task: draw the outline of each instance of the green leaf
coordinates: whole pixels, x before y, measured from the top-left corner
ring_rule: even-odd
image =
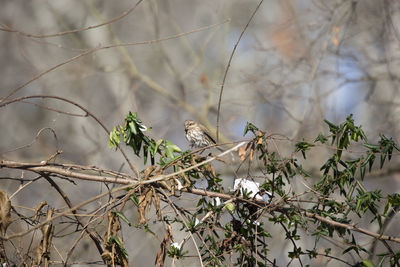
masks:
[[[358,133],[357,132],[353,132],[351,135],[351,139],[357,142],[358,140]]]
[[[378,152],[380,148],[380,147],[381,146],[372,144],[364,143],[363,146],[367,148],[372,150],[374,152]]]
[[[251,123],[249,122],[247,122],[243,135],[244,136],[250,131],[254,134],[259,131],[259,129]]]
[[[380,161],[380,168],[382,169],[383,166],[386,158],[386,154],[381,154]]]
[[[112,213],[120,218],[124,221],[130,226],[131,226],[131,224],[124,214],[120,212],[116,211],[111,211]]]
[[[139,201],[138,198],[134,192],[130,197],[129,197],[132,202],[133,202],[135,206],[138,206],[139,205]]]
[[[235,209],[235,204],[231,202],[230,202],[226,204],[225,207],[228,211],[233,212]]]
[[[165,151],[168,158],[172,158],[174,157],[173,152],[173,148],[169,146],[171,145],[167,144],[170,142],[168,140],[165,145]]]
[[[356,207],[355,211],[358,212],[360,211],[362,203],[362,199],[360,198],[358,198],[357,201]]]
[[[171,143],[170,148],[171,146],[174,152],[182,153],[182,150],[176,145]]]
[[[147,223],[144,225],[143,224],[144,230],[146,233],[150,233],[154,235],[156,235],[151,229]]]
[[[389,146],[391,147],[388,149],[388,160],[390,161],[392,156],[393,148],[393,146]]]
[[[344,135],[344,137],[343,135],[341,139],[340,137],[339,146],[337,147],[341,149],[343,148],[347,148],[349,144],[348,135]],[[340,151],[341,153],[341,150]]]
[[[129,122],[128,124],[129,128],[134,135],[137,135],[137,131],[136,124],[133,122]]]
[[[386,204],[384,210],[383,215],[387,215],[388,210],[390,210],[393,206],[395,207],[400,205],[400,194],[396,193],[394,194],[388,195],[387,198]]]
[[[114,146],[118,146],[120,142],[120,133],[117,129],[116,127],[113,127],[112,131],[110,132],[109,139],[109,144],[110,148],[113,148]]]
[[[153,156],[157,153],[159,146],[163,143],[163,139],[159,139],[156,143],[153,151]]]
[[[115,243],[124,255],[124,256],[128,257],[129,256],[127,252],[124,247],[123,247],[121,242],[118,236],[111,236],[109,240],[109,242],[114,243]]]
[[[143,156],[144,164],[148,163],[147,162],[148,156],[148,146],[146,145],[144,146],[143,147]]]
[[[378,263],[377,267],[378,267],[382,266],[383,262],[384,262],[385,258],[386,257],[382,256]]]
[[[137,136],[136,135],[132,143],[131,141],[131,144],[130,144],[134,151],[134,152],[138,157],[140,152],[142,141],[143,140],[139,137]]]
[[[374,267],[373,263],[369,260],[363,260],[362,263],[364,267]]]
[[[366,166],[365,165],[361,165],[360,168],[361,179],[363,180],[364,179]]]
[[[324,122],[329,126],[331,133],[336,133],[338,131],[339,127],[337,126],[325,119]]]
[[[297,168],[298,172],[305,177],[311,177],[311,174],[304,170],[302,166],[303,165],[299,165]]]
[[[314,142],[315,143],[319,141],[320,142],[323,144],[327,142],[328,139],[321,133],[319,133],[318,137],[314,139],[313,143]]]
[[[182,152],[180,148],[174,144],[172,144],[169,140],[165,140],[165,152],[168,158],[173,159],[175,158],[174,153],[174,152],[178,152],[180,153]]]
[[[310,148],[315,146],[316,145],[310,144],[309,143],[302,141],[304,142],[299,142],[295,144],[295,152],[301,151],[302,154],[304,159],[306,159],[305,151],[310,149]]]
[[[369,171],[370,173],[375,159],[375,154],[369,154],[371,155],[367,157],[369,158],[367,158],[369,163]]]

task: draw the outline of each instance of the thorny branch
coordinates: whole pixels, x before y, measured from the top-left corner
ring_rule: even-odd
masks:
[[[212,161],[218,158],[215,156],[204,161],[192,166],[174,173],[166,175],[160,175],[148,180],[135,180],[131,177],[125,174],[118,174],[118,177],[94,175],[71,170],[70,165],[56,164],[48,163],[45,165],[38,163],[22,163],[2,160],[0,164],[0,168],[5,168],[27,170],[48,176],[55,175],[59,175],[66,178],[74,178],[80,180],[87,180],[97,182],[112,183],[126,185],[110,191],[112,193],[126,189],[131,187],[136,188],[143,185],[150,184],[155,184],[161,181],[166,180],[174,176],[181,174]],[[270,212],[274,211],[283,212],[286,208],[282,205],[274,206],[273,203],[267,204],[263,201],[258,199],[248,200],[228,194],[203,190],[194,188],[185,188],[180,191],[198,195],[212,197],[218,197],[225,200],[229,200],[242,201],[256,206],[262,208],[266,208]],[[340,223],[326,217],[304,210],[302,215],[334,226],[351,230],[373,237],[377,239],[391,241],[396,243],[400,243],[400,237],[390,236],[375,233],[359,227],[353,224]],[[68,213],[73,212],[79,208],[107,195],[110,192],[106,192],[80,204],[74,207],[70,207],[70,209],[47,220],[41,224],[36,226],[36,228]],[[10,236],[4,239],[7,240],[24,235],[33,230],[32,228],[26,232]],[[220,154],[219,157],[231,152],[244,144],[240,144]],[[91,167],[84,168],[82,165],[82,171],[92,171]],[[104,170],[105,173],[112,173],[108,170]],[[282,201],[279,199],[278,203]]]

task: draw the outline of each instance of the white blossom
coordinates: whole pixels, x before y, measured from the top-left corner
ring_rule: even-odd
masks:
[[[215,197],[214,199],[215,203],[214,201],[215,205],[215,206],[219,206],[221,203],[221,201],[219,197]]]
[[[248,195],[251,197],[254,197],[259,200],[263,200],[268,203],[271,193],[267,192],[263,195],[259,195],[259,183],[248,180],[247,179],[239,178],[240,179],[235,179],[234,186],[234,190],[240,189],[241,194],[246,191],[247,193],[252,192]]]
[[[180,250],[181,246],[180,247],[179,243],[175,242],[171,244],[171,247],[175,247],[176,249]]]
[[[180,190],[183,188],[182,183],[178,180],[176,180],[177,185],[177,189]]]

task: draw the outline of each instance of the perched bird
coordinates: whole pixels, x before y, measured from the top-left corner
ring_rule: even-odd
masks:
[[[215,140],[213,139],[206,128],[202,125],[191,120],[187,120],[184,122],[185,130],[185,135],[191,146],[192,147],[197,148],[201,148],[212,145],[216,144]],[[218,147],[217,148],[221,151],[223,150],[222,149]]]

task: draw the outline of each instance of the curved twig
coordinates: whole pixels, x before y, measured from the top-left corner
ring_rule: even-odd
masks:
[[[18,150],[32,146],[37,140],[43,131],[48,130],[49,130],[53,133],[55,141],[56,141],[56,151],[59,151],[59,146],[58,139],[56,133],[54,129],[50,127],[46,127],[41,129],[40,129],[38,133],[36,135],[34,139],[28,144],[21,146],[18,147],[11,150],[6,151],[2,152],[0,152],[0,154],[3,154],[17,151]]]
[[[240,41],[245,32],[253,18],[257,12],[264,0],[261,0],[252,14],[250,18],[241,33],[238,39],[235,44],[231,54],[226,68],[221,86],[218,103],[217,115],[216,130],[216,140],[218,144],[219,138],[219,126],[220,112],[222,96],[226,78],[227,76],[228,71],[230,67],[233,56]]]
[[[86,116],[90,116],[91,117],[103,128],[106,133],[107,137],[108,136],[110,132],[101,121],[97,117],[84,107],[81,105],[71,100],[61,97],[57,96],[45,95],[33,95],[29,96],[24,96],[19,98],[13,99],[3,103],[0,102],[0,108],[9,104],[27,99],[36,98],[46,98],[55,99],[66,102],[75,106],[82,110],[86,113]],[[139,173],[137,168],[129,159],[127,155],[120,145],[118,148],[124,157],[131,169],[134,173],[136,177],[139,177]]]

